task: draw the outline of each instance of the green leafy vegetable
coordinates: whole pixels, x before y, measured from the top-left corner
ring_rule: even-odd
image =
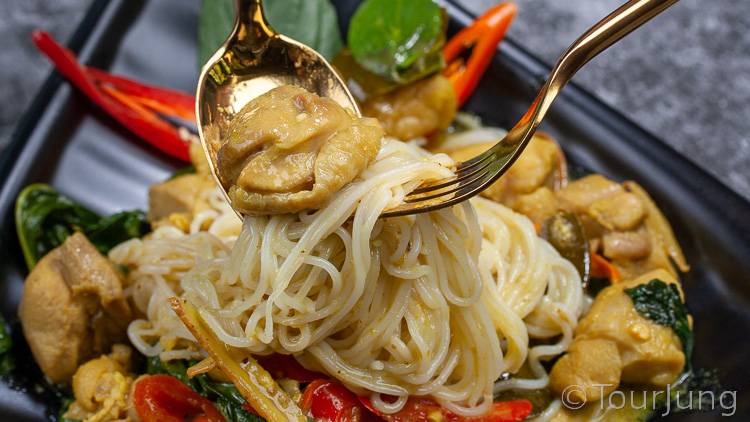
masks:
[[[176,378],[193,389],[200,393],[200,385],[197,380],[188,378],[187,373],[187,369],[190,363],[183,360],[162,361],[158,356],[148,357],[146,372],[151,375],[158,374],[166,374]]]
[[[356,61],[365,69],[400,84],[405,84],[440,70],[444,65],[442,49],[445,42],[447,19],[444,11],[433,0],[365,0],[357,10],[351,20],[348,35],[348,45]]]
[[[265,14],[270,24],[275,30],[311,47],[330,60],[336,55],[343,45],[335,9],[329,0],[268,0],[264,2]],[[224,41],[232,30],[235,15],[234,0],[204,0],[199,21],[199,59],[201,64],[205,63]]]
[[[687,311],[680,297],[679,290],[675,284],[669,284],[655,278],[648,283],[624,290],[632,300],[637,311],[643,316],[650,319],[659,324],[672,328],[682,342],[686,360],[685,370],[682,376],[671,386],[669,397],[661,397],[658,402],[644,410],[643,420],[648,420],[652,416],[661,414],[662,409],[667,408],[674,412],[695,409],[713,409],[714,402],[705,402],[721,394],[722,387],[716,370],[700,368],[694,370],[691,365],[691,360],[694,342],[693,333],[689,325]],[[713,395],[705,394],[712,391]]]
[[[208,395],[214,397],[216,407],[224,416],[228,421],[247,422],[263,422],[264,418],[246,411],[243,407],[245,400],[234,385],[230,383],[222,383],[209,381],[207,376],[201,375],[200,381]]]
[[[686,372],[674,383],[669,388],[669,397],[665,394],[658,396],[656,401],[645,406],[641,407],[642,411],[639,421],[646,422],[664,414],[667,409],[672,414],[701,409],[704,410],[713,409],[716,404],[713,400],[722,394],[723,389],[716,370],[700,368]]]
[[[633,302],[636,310],[644,317],[650,319],[658,324],[672,328],[682,343],[686,360],[686,366],[689,367],[693,348],[693,334],[688,321],[688,313],[681,299],[677,286],[673,284],[668,284],[658,279],[654,279],[649,282],[624,290]]]
[[[149,225],[146,221],[144,212],[138,210],[120,212],[107,217],[103,217],[97,222],[87,227],[82,227],[84,232],[90,240],[102,254],[105,254],[111,249],[120,243],[135,237],[141,237],[149,231]]]
[[[137,210],[120,212],[107,217],[101,217],[92,211],[62,195],[49,185],[41,184],[33,184],[23,190],[17,199],[15,213],[17,233],[28,268],[31,269],[47,252],[63,243],[67,237],[77,231],[84,233],[92,243],[104,255],[114,246],[133,237],[139,237],[148,232],[149,226],[142,211]]]
[[[12,338],[10,334],[6,323],[3,317],[0,315],[0,375],[7,375],[15,366],[12,354]]]
[[[234,0],[203,0],[202,6],[199,18],[198,31],[198,42],[199,66],[204,65],[218,48],[226,39],[232,30],[235,16]]]
[[[722,386],[716,369],[698,368],[688,373],[682,381],[672,390],[671,399],[673,404],[670,408],[677,409],[688,409],[691,407],[695,409],[710,409],[714,406],[713,397],[719,397],[722,391]],[[712,392],[713,396],[706,394],[708,392]]]
[[[400,87],[400,85],[381,76],[375,74],[363,68],[354,58],[349,49],[345,47],[337,54],[332,63],[339,72],[352,93],[360,103],[365,103],[368,99],[385,94]]]
[[[196,363],[183,360],[173,360],[165,363],[158,356],[147,358],[147,374],[165,374],[170,375],[178,379],[195,391],[213,402],[219,410],[228,421],[247,422],[264,422],[263,418],[244,409],[245,399],[232,383],[217,382],[210,379],[205,373],[191,378],[187,378],[187,368]]]

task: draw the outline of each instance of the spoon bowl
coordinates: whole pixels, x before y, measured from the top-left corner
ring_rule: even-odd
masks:
[[[237,15],[233,30],[227,39],[202,68],[199,78],[196,99],[196,112],[199,136],[213,175],[220,187],[217,170],[217,152],[233,118],[248,102],[274,88],[284,85],[293,85],[301,87],[322,97],[330,98],[360,116],[358,105],[342,79],[324,57],[311,48],[282,34],[276,33],[266,20],[263,11],[262,0],[236,0]],[[225,196],[229,199],[226,191],[222,186]]]

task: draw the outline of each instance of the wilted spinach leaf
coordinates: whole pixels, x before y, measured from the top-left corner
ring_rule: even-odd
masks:
[[[650,319],[658,324],[672,328],[682,342],[686,361],[686,366],[689,367],[693,348],[693,334],[688,321],[688,313],[681,299],[676,284],[668,284],[658,279],[654,279],[647,283],[624,290],[634,303],[634,308],[644,317]]]
[[[355,59],[364,69],[403,85],[441,69],[444,65],[442,49],[445,42],[447,19],[444,11],[433,0],[365,0],[357,10],[351,20],[347,38],[349,47]]]
[[[330,60],[336,55],[343,45],[335,9],[329,0],[268,0],[263,3],[266,16],[272,27],[278,32],[286,35],[311,47]],[[204,64],[228,36],[232,29],[235,15],[234,0],[204,0],[199,21],[199,55],[200,65]]]
[[[158,374],[166,374],[174,377],[178,379],[182,382],[200,393],[200,385],[197,380],[188,378],[186,372],[191,363],[184,360],[179,360],[163,361],[157,356],[147,358],[147,367],[146,372],[151,375]]]
[[[50,250],[61,245],[67,237],[77,231],[84,233],[92,243],[102,254],[106,254],[112,247],[130,238],[142,236],[148,232],[149,226],[145,219],[145,214],[139,210],[120,212],[107,217],[103,217],[62,195],[49,185],[35,184],[29,186],[22,191],[17,199],[15,212],[17,235],[29,270]]]
[[[227,420],[241,422],[263,422],[264,418],[246,411],[243,406],[246,401],[232,383],[224,383],[211,381],[205,374],[199,377],[205,394],[201,393],[210,399],[214,400],[216,407],[224,416]]]

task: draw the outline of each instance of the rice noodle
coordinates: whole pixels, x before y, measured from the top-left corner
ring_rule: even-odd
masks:
[[[540,362],[565,352],[583,307],[581,283],[575,268],[535,233],[532,223],[525,217],[489,200],[477,199],[452,208],[413,216],[379,219],[381,212],[402,202],[404,196],[422,182],[452,176],[452,161],[443,154],[434,155],[414,145],[386,139],[375,162],[320,210],[296,215],[245,217],[243,225],[225,208],[200,216],[209,223],[196,223],[189,234],[163,227],[144,239],[132,239],[111,250],[110,259],[131,269],[129,293],[145,318],[132,322],[128,331],[134,346],[146,355],[170,359],[203,357],[202,353],[165,300],[175,294],[194,304],[217,337],[229,345],[257,354],[290,353],[307,368],[324,372],[360,394],[370,396],[374,405],[386,414],[400,410],[409,395],[429,396],[456,414],[468,416],[485,414],[492,402],[493,393],[508,388],[540,388],[546,386],[547,374]],[[505,372],[515,373],[526,363],[536,378],[495,382]],[[529,338],[557,339],[556,343],[529,348]],[[380,399],[381,394],[397,397],[396,401]],[[222,231],[212,230],[220,222]]]

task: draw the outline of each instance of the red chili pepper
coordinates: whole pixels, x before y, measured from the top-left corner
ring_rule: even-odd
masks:
[[[522,421],[532,412],[532,405],[530,401],[522,399],[493,403],[490,413],[477,417],[463,417],[455,414],[442,407],[432,399],[419,397],[411,397],[400,411],[393,414],[385,414],[377,410],[367,397],[359,397],[362,404],[371,412],[389,422],[428,422],[436,420],[442,420],[448,422],[515,422]]]
[[[302,383],[313,382],[311,381],[322,379],[325,375],[308,370],[300,364],[291,355],[273,354],[266,356],[257,356],[256,359],[260,365],[270,373],[275,379],[286,378],[294,380]]]
[[[448,41],[443,51],[447,66],[443,73],[451,80],[457,96],[459,108],[467,100],[477,85],[495,53],[497,46],[504,36],[517,11],[517,6],[512,3],[500,3],[491,8],[469,26],[464,28]],[[463,51],[473,47],[471,55],[466,63],[459,56]]]
[[[99,69],[87,66],[85,69],[94,80],[99,83],[109,85],[117,90],[154,105],[153,108],[157,108],[160,112],[187,120],[191,121],[195,121],[195,100],[194,96],[178,91],[145,84],[106,72]]]
[[[180,135],[177,129],[169,123],[161,119],[154,113],[144,108],[133,108],[132,103],[135,92],[156,94],[169,92],[165,100],[176,100],[174,107],[175,113],[185,114],[186,97],[179,95],[175,95],[174,91],[168,91],[142,85],[138,89],[135,81],[124,82],[124,78],[109,75],[105,77],[103,71],[93,71],[78,63],[73,53],[60,45],[45,31],[34,31],[32,37],[35,44],[53,63],[58,71],[95,103],[104,109],[107,113],[144,140],[164,152],[183,161],[189,161],[189,145]],[[101,84],[107,83],[109,88],[104,90]],[[129,98],[131,103],[123,103],[124,98]],[[111,93],[117,91],[121,94],[115,97]]]
[[[167,375],[153,375],[143,377],[136,381],[133,394],[134,407],[138,415],[143,422],[225,422],[224,418],[211,401],[201,396],[174,377]]]
[[[340,384],[334,381],[318,379],[310,383],[305,389],[302,396],[300,404],[301,409],[316,419],[328,422],[363,422],[377,419],[374,415],[370,414],[359,401],[356,395]]]

